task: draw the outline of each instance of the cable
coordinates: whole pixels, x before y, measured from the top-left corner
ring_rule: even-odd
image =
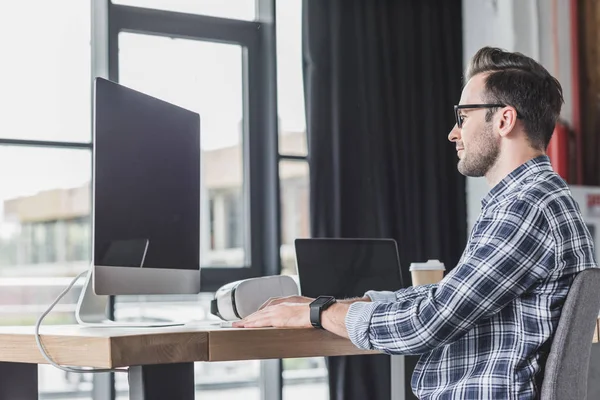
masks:
[[[64,297],[77,281],[80,278],[88,273],[88,271],[84,271],[75,277],[71,283],[59,295],[44,313],[39,317],[35,326],[35,337],[38,348],[46,360],[53,366],[66,372],[83,373],[96,373],[119,372],[123,372],[127,373],[129,369],[94,369],[66,367],[58,364],[54,361],[52,359],[46,351],[42,343],[39,331],[43,320],[53,309],[60,300]]]

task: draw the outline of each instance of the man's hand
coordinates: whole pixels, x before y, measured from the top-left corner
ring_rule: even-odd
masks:
[[[306,303],[282,303],[268,306],[248,316],[240,321],[235,322],[231,325],[235,328],[254,328],[265,327],[288,328],[311,328],[309,305]]]
[[[309,304],[316,299],[307,297],[295,295],[294,296],[280,297],[274,297],[269,299],[259,307],[259,311],[267,307],[284,303],[303,304]],[[356,298],[341,300],[336,300],[340,303],[349,304],[360,301],[363,302],[367,302],[371,301],[369,297],[359,297],[361,298]]]
[[[275,297],[271,298],[264,303],[259,307],[259,311],[267,307],[276,305],[284,303],[303,304],[309,304],[315,299],[307,297],[299,296],[295,296],[279,297]]]
[[[248,316],[240,321],[235,322],[231,325],[236,328],[253,328],[266,327],[289,328],[308,328],[312,327],[310,320],[310,311],[309,304],[315,299],[299,296],[289,296],[287,297],[271,298],[262,305],[258,311]],[[370,301],[369,297],[363,297],[338,301],[322,313],[322,323],[324,328],[340,336],[347,338],[348,336],[344,321],[350,304],[360,301]]]

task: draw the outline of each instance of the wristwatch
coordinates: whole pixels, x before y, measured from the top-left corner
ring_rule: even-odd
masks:
[[[321,313],[335,303],[336,303],[336,299],[332,296],[320,296],[310,303],[310,321],[313,327],[323,329],[321,322]]]

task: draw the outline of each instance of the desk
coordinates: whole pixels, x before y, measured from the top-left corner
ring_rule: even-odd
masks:
[[[195,397],[194,362],[230,361],[325,356],[380,354],[374,351],[366,351],[356,348],[350,341],[323,330],[311,329],[226,329],[189,326],[162,328],[88,328],[75,325],[63,326],[45,326],[41,328],[42,342],[50,355],[58,364],[82,367],[109,368],[129,367],[130,400],[173,399],[189,400]],[[37,365],[47,363],[37,348],[33,327],[0,327],[0,400],[27,399],[38,399]]]
[[[152,328],[87,328],[75,325],[63,326],[44,326],[41,330],[43,342],[48,352],[59,364],[83,367],[108,368],[129,367],[130,400],[173,399],[194,400],[195,390],[193,362],[205,362],[349,355],[380,354],[378,352],[358,350],[351,342],[323,330],[309,329],[227,329],[192,327]],[[38,398],[37,365],[47,363],[36,346],[33,327],[0,327],[0,400],[29,400]],[[403,356],[392,356],[392,399],[404,398]],[[593,341],[598,344],[600,335],[600,319],[598,319]]]

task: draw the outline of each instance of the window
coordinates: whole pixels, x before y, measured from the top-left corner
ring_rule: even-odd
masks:
[[[63,228],[66,236],[64,245],[65,249],[64,260],[68,262],[87,260],[91,252],[90,246],[91,244],[91,224],[89,216],[73,218],[63,222],[64,226]],[[87,187],[86,190],[80,190],[88,195],[90,191]]]
[[[0,45],[3,57],[0,67],[0,185],[0,325],[33,325],[38,317],[77,274],[89,266],[89,243],[82,244],[75,258],[65,258],[71,248],[68,241],[86,242],[89,238],[89,227],[69,234],[63,229],[70,218],[89,218],[89,183],[91,176],[90,135],[91,117],[91,95],[90,0],[63,0],[55,2],[29,0],[24,1],[0,2]],[[91,398],[91,376],[67,374],[50,366],[39,366],[40,398]],[[81,282],[56,306],[55,311],[46,318],[45,324],[74,324],[74,311],[81,286]],[[41,141],[40,146],[57,141],[70,148],[28,147]],[[70,199],[69,192],[83,190],[82,203]]]
[[[226,244],[226,249],[232,249],[241,248],[243,245],[243,221],[242,212],[243,208],[240,200],[242,197],[240,192],[235,190],[227,193],[224,198],[225,202],[224,207],[225,207],[226,223],[226,235],[227,239]]]
[[[149,8],[170,11],[174,11],[186,13],[199,14],[216,17],[245,20],[251,21],[255,19],[256,14],[255,9],[256,9],[255,0],[161,0],[113,0],[113,3],[118,4]]]
[[[309,171],[307,162],[303,161],[281,161],[280,166],[281,225],[282,240],[281,253],[283,274],[296,274],[296,263],[294,245],[295,238],[303,238],[310,237],[309,200]]]
[[[204,290],[213,290],[226,282],[278,271],[279,239],[290,254],[281,257],[286,266],[294,263],[290,245],[295,237],[308,235],[308,169],[301,62],[300,0],[278,1],[278,48],[269,48],[269,24],[258,20],[258,15],[274,18],[271,2],[250,0],[103,0],[63,0],[56,2],[32,0],[0,4],[0,46],[5,57],[1,66],[0,100],[0,170],[9,172],[0,175],[0,325],[31,324],[76,274],[88,268],[91,254],[91,103],[92,71],[142,91],[199,112],[202,120],[202,257]],[[197,385],[201,397],[259,399],[261,388],[275,375],[261,376],[260,361],[196,365]],[[118,319],[213,319],[208,307],[214,293],[206,292],[196,296],[118,296],[114,312]],[[323,359],[285,360],[285,391],[287,400],[325,395]],[[92,375],[66,374],[52,367],[40,366],[41,398],[92,398]],[[80,281],[47,318],[46,323],[74,323],[74,309],[84,281]],[[270,90],[276,79],[279,86],[279,132],[275,132],[276,110],[264,106],[275,103]],[[127,381],[120,375],[116,377],[117,398],[126,399]],[[90,4],[109,6],[107,15],[92,14]],[[280,168],[283,193],[275,192],[276,169]],[[267,72],[276,55],[279,65],[277,77]],[[95,25],[94,45],[91,49],[90,14]],[[282,237],[276,238],[276,224],[282,224]],[[278,205],[287,210],[279,222]],[[279,155],[273,150],[279,133]]]
[[[282,274],[296,274],[294,239],[310,236],[309,174],[306,123],[302,62],[302,43],[301,39],[302,0],[277,1],[277,45],[279,148],[280,161],[279,166],[280,192],[281,256]]]
[[[242,48],[238,45],[128,33],[119,33],[119,79],[120,83],[199,113],[201,121],[202,173],[202,188],[203,207],[201,222],[201,262],[203,267],[220,266],[239,267],[249,265],[247,250],[247,239],[244,234],[246,221],[244,202],[243,139],[243,99]]]
[[[307,149],[305,104],[303,78],[302,39],[301,23],[302,19],[302,0],[284,0],[277,2],[277,63],[279,141],[279,150],[281,154],[307,156]]]
[[[184,18],[167,13],[153,13],[154,17],[147,19],[148,13],[133,9],[125,9],[114,6],[115,14],[123,14],[125,18],[116,18],[121,25],[116,26],[118,50],[110,53],[118,55],[118,79],[120,83],[199,113],[201,122],[201,236],[202,294],[190,296],[117,296],[115,304],[115,316],[117,320],[204,320],[218,318],[210,314],[210,302],[215,294],[207,291],[226,283],[262,273],[263,263],[256,261],[256,252],[251,251],[260,240],[259,235],[249,235],[253,226],[260,226],[260,220],[252,226],[251,215],[265,215],[260,197],[251,203],[251,189],[257,191],[258,183],[252,188],[250,171],[253,160],[258,160],[247,139],[252,134],[264,134],[257,121],[257,100],[251,100],[252,95],[261,97],[257,79],[251,79],[261,70],[257,51],[258,32],[255,23],[236,22],[235,27],[229,22],[188,15]],[[236,399],[260,399],[260,361],[222,363],[196,363],[196,388],[200,397],[216,397]],[[116,390],[125,395],[128,385],[126,379],[117,375]],[[160,19],[170,19],[171,24],[161,26]],[[212,275],[219,278],[211,281]]]
[[[72,232],[70,240],[64,226],[74,215],[83,220],[88,220],[90,211],[89,194],[89,181],[91,177],[91,156],[89,150],[53,149],[0,145],[0,170],[12,172],[0,175],[0,254],[4,254],[0,264],[0,277],[36,277],[73,276],[89,267],[90,253],[81,254],[69,264],[66,259],[66,246],[68,240],[75,241],[85,248],[89,248],[89,244],[83,244],[89,237],[89,233],[80,231],[81,236],[76,236],[77,232]],[[82,203],[70,202],[69,191],[85,188],[87,194],[81,198]]]
[[[33,139],[49,141],[78,141],[85,142],[90,140],[91,93],[90,74],[91,65],[90,50],[90,0],[67,0],[55,1],[30,0],[0,2],[0,48],[2,52],[0,95],[2,99],[0,110],[0,138],[17,139]]]
[[[31,244],[30,257],[26,260],[30,263],[35,264],[56,262],[54,248],[56,246],[54,230],[56,221],[46,221],[44,222],[38,222],[30,223],[31,239]]]
[[[315,357],[311,358],[289,359],[283,359],[283,380],[284,384],[283,391],[283,400],[300,400],[304,399],[323,400],[329,399],[329,389],[327,383],[327,370],[324,357]]]
[[[302,63],[302,43],[301,39],[302,0],[279,0],[277,4],[277,38],[279,150],[280,161],[279,165],[281,232],[281,273],[292,275],[297,274],[294,240],[298,238],[310,237],[310,220],[309,173],[307,140]],[[316,358],[290,359],[283,360],[283,400],[291,400],[309,398],[316,400],[329,398],[326,367],[323,357]]]
[[[87,222],[89,215],[89,181],[91,177],[91,155],[89,150],[29,147],[0,145],[0,185],[0,325],[33,325],[39,316],[71,281],[74,276],[88,268],[90,263],[89,242],[89,226],[70,232],[65,227],[74,219]],[[89,393],[90,387],[80,380],[90,380],[91,376],[68,374],[49,366],[39,366],[39,385],[42,400],[46,395],[55,398],[72,398],[77,393]],[[83,281],[78,284],[55,308],[45,320],[44,324],[75,324],[74,312]],[[77,257],[67,258],[70,243],[77,243]],[[86,193],[79,198],[73,198],[69,193],[81,190]]]

